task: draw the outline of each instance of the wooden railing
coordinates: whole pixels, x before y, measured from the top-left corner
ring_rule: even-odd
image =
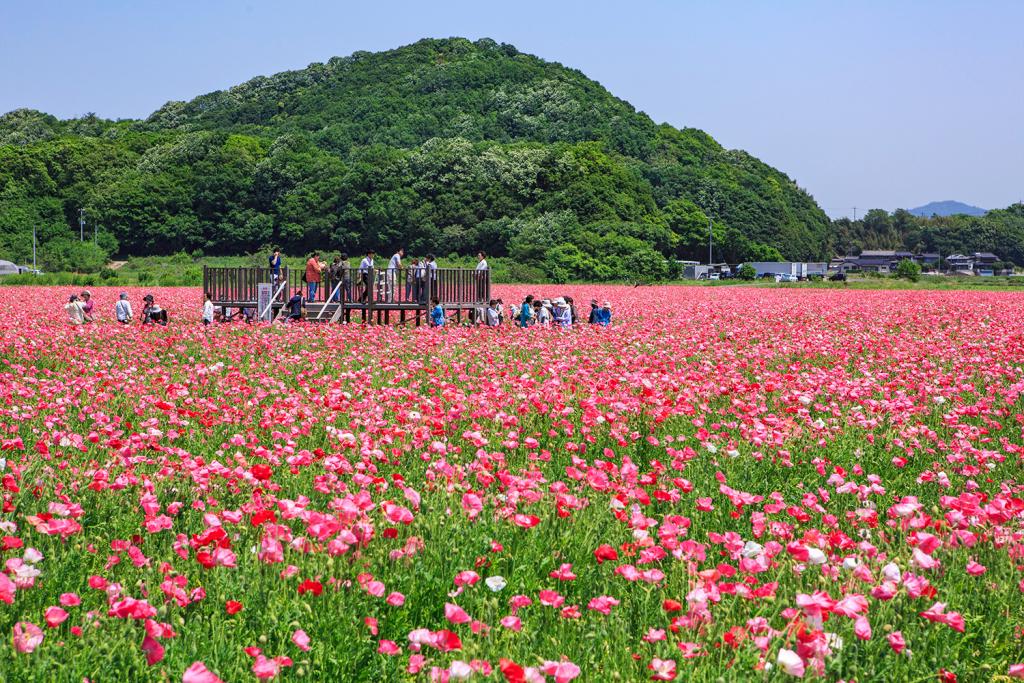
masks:
[[[350,270],[348,278],[332,278],[325,272],[315,288],[302,281],[304,271],[282,267],[278,279],[269,268],[223,267],[204,267],[203,287],[216,305],[251,305],[257,303],[259,283],[271,283],[275,294],[271,305],[283,304],[298,291],[308,303],[343,303],[348,308],[366,308],[391,309],[427,307],[434,296],[447,306],[462,307],[486,306],[490,298],[490,272],[486,270],[443,268],[418,268]],[[280,284],[288,285],[281,290]]]

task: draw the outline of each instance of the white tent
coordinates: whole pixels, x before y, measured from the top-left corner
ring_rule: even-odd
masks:
[[[13,263],[9,261],[4,260],[0,260],[0,276],[5,275],[19,274],[19,268]]]

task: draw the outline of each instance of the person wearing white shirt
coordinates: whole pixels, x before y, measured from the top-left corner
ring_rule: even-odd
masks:
[[[67,304],[64,305],[65,311],[67,312],[69,323],[73,325],[81,325],[86,322],[84,309],[78,295],[71,295]]]
[[[131,323],[133,316],[133,311],[127,293],[122,292],[118,300],[115,305],[115,315],[117,322],[127,325]]]
[[[482,300],[487,297],[488,293],[489,272],[489,266],[485,257],[485,253],[482,251],[478,253],[478,262],[475,268],[475,274],[477,285],[477,297]]]
[[[361,294],[361,299],[364,303],[368,302],[369,295],[371,287],[369,271],[374,268],[374,258],[375,252],[372,250],[368,250],[365,256],[360,263],[359,269],[360,277],[362,284],[363,290]]]
[[[211,324],[214,320],[214,306],[209,293],[207,293],[204,301],[202,317],[203,324],[207,326]]]
[[[394,301],[395,289],[401,268],[402,259],[405,254],[404,248],[399,248],[390,259],[386,275],[386,282],[387,300]]]
[[[497,300],[491,299],[485,314],[486,315],[485,319],[487,326],[499,326],[500,322],[500,319]]]

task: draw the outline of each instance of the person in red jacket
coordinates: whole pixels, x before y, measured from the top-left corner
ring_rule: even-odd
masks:
[[[321,281],[321,275],[325,264],[319,260],[319,254],[315,251],[310,257],[306,263],[305,278],[308,289],[307,301],[315,301],[318,288]]]

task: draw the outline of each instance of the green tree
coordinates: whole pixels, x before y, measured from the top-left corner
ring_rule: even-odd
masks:
[[[898,278],[905,279],[914,282],[918,281],[921,273],[921,265],[914,261],[909,259],[903,259],[898,263],[895,273]]]
[[[751,281],[755,279],[757,275],[756,269],[752,265],[745,263],[741,265],[737,271],[737,278],[744,280]]]

